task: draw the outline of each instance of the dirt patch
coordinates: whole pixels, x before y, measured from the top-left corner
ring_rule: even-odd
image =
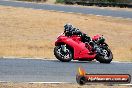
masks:
[[[95,35],[96,34],[103,34],[111,48],[114,55],[114,60],[127,61],[132,61],[132,28],[132,20],[129,20],[106,17],[98,17],[91,15],[86,15],[72,14],[56,12],[47,11],[41,10],[37,10],[22,8],[8,7],[4,6],[0,6],[0,56],[8,56],[29,57],[34,57],[51,58],[55,58],[53,54],[54,42],[55,41],[57,36],[62,32],[63,32],[63,25],[66,23],[71,23],[82,30],[84,32],[85,32],[91,36]]]
[[[77,84],[38,84],[40,83],[35,84],[29,83],[31,84],[25,83],[0,83],[0,88],[128,88],[131,86],[113,86],[101,85],[103,84],[99,85],[87,85],[81,86]]]

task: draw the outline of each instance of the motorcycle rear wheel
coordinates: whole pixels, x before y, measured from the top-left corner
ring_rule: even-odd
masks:
[[[67,47],[66,49],[67,53],[68,54],[63,54],[63,52],[61,52],[61,46],[56,46],[54,49],[54,54],[57,59],[63,62],[70,62],[73,58],[73,54],[72,51]],[[69,56],[67,57],[66,55],[67,55]]]
[[[106,48],[104,49],[102,50],[104,50],[109,53],[108,54],[107,56],[106,56],[98,54],[96,57],[96,60],[100,62],[101,63],[110,63],[112,61],[113,57],[113,55],[110,49]]]

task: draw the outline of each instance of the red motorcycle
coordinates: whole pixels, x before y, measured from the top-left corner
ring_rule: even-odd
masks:
[[[82,40],[80,36],[75,35],[69,36],[65,36],[65,33],[64,33],[60,35],[59,36],[56,41],[55,43],[54,54],[57,59],[63,62],[68,62],[72,60],[73,58],[73,60],[86,61],[91,61],[95,59],[101,63],[110,63],[112,61],[113,57],[113,55],[110,49],[109,50],[109,46],[105,43],[105,40],[103,36],[97,35],[93,36],[92,39],[98,46],[99,47],[101,51],[100,53],[95,53],[97,52],[92,50],[94,49],[87,43],[82,42]]]

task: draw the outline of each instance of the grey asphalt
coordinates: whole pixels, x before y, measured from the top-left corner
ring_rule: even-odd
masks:
[[[88,73],[99,73],[104,74],[102,73],[108,74],[112,73],[117,74],[128,74],[132,75],[132,63],[119,63],[113,62],[110,64],[103,64],[96,62],[80,62],[76,61],[66,62],[61,62],[57,60],[42,60],[22,59],[10,59],[6,58],[8,59],[0,59],[0,81],[9,82],[66,82],[75,83],[76,81],[76,76],[77,70],[79,66],[83,67]]]
[[[56,5],[42,4],[30,3],[20,2],[8,1],[0,0],[0,5],[10,6],[19,7],[31,8],[35,9],[50,10],[60,11],[67,12],[72,12],[76,13],[89,14],[99,15],[106,16],[118,17],[127,18],[132,18],[132,11],[118,10],[114,11],[116,10],[101,9],[97,8],[83,8],[79,7],[69,6]]]

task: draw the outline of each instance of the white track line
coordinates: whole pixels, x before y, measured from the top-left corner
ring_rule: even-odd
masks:
[[[48,59],[44,57],[45,58],[36,57],[32,58],[28,57],[30,58],[26,57],[19,57],[7,56],[2,56],[4,57],[0,57],[0,58],[5,59],[23,59],[27,60],[25,59],[30,60],[48,60],[46,61],[53,60],[58,60],[56,59]]]
[[[9,56],[10,57],[2,56],[4,57],[0,57],[0,58],[5,59],[23,59],[27,60],[25,59],[30,60],[38,60],[51,61],[59,61],[57,59],[53,59],[43,58],[38,57],[32,58],[17,57]],[[131,63],[132,65],[132,62],[128,62],[118,61],[112,61],[112,63]],[[77,60],[73,60],[73,62],[80,62]],[[98,62],[96,61],[91,61],[94,62]],[[83,62],[84,62],[84,61],[83,60]],[[86,62],[87,62],[87,61],[86,60]]]
[[[9,81],[0,81],[0,83],[28,83],[28,84],[77,84],[77,83],[71,83],[71,82],[9,82]],[[116,86],[117,85],[117,86],[132,86],[132,84],[112,84],[113,86]],[[97,84],[91,83],[91,85],[98,85],[101,84],[101,83],[97,83]],[[107,86],[106,84],[104,84],[105,85]],[[102,83],[103,84],[103,83]],[[87,84],[86,84],[87,85]],[[108,84],[109,85],[109,84]]]
[[[70,84],[70,82],[25,82],[28,83],[35,83],[35,84],[37,83],[44,84],[42,83],[47,84]]]
[[[119,84],[119,86],[132,86],[132,84]]]
[[[132,62],[125,62],[117,61],[113,61],[111,62],[118,63],[131,63],[132,65]]]
[[[33,84],[31,83],[35,84],[39,83],[40,84],[71,84],[71,82],[17,82],[5,81],[0,81],[0,83],[26,83]]]

